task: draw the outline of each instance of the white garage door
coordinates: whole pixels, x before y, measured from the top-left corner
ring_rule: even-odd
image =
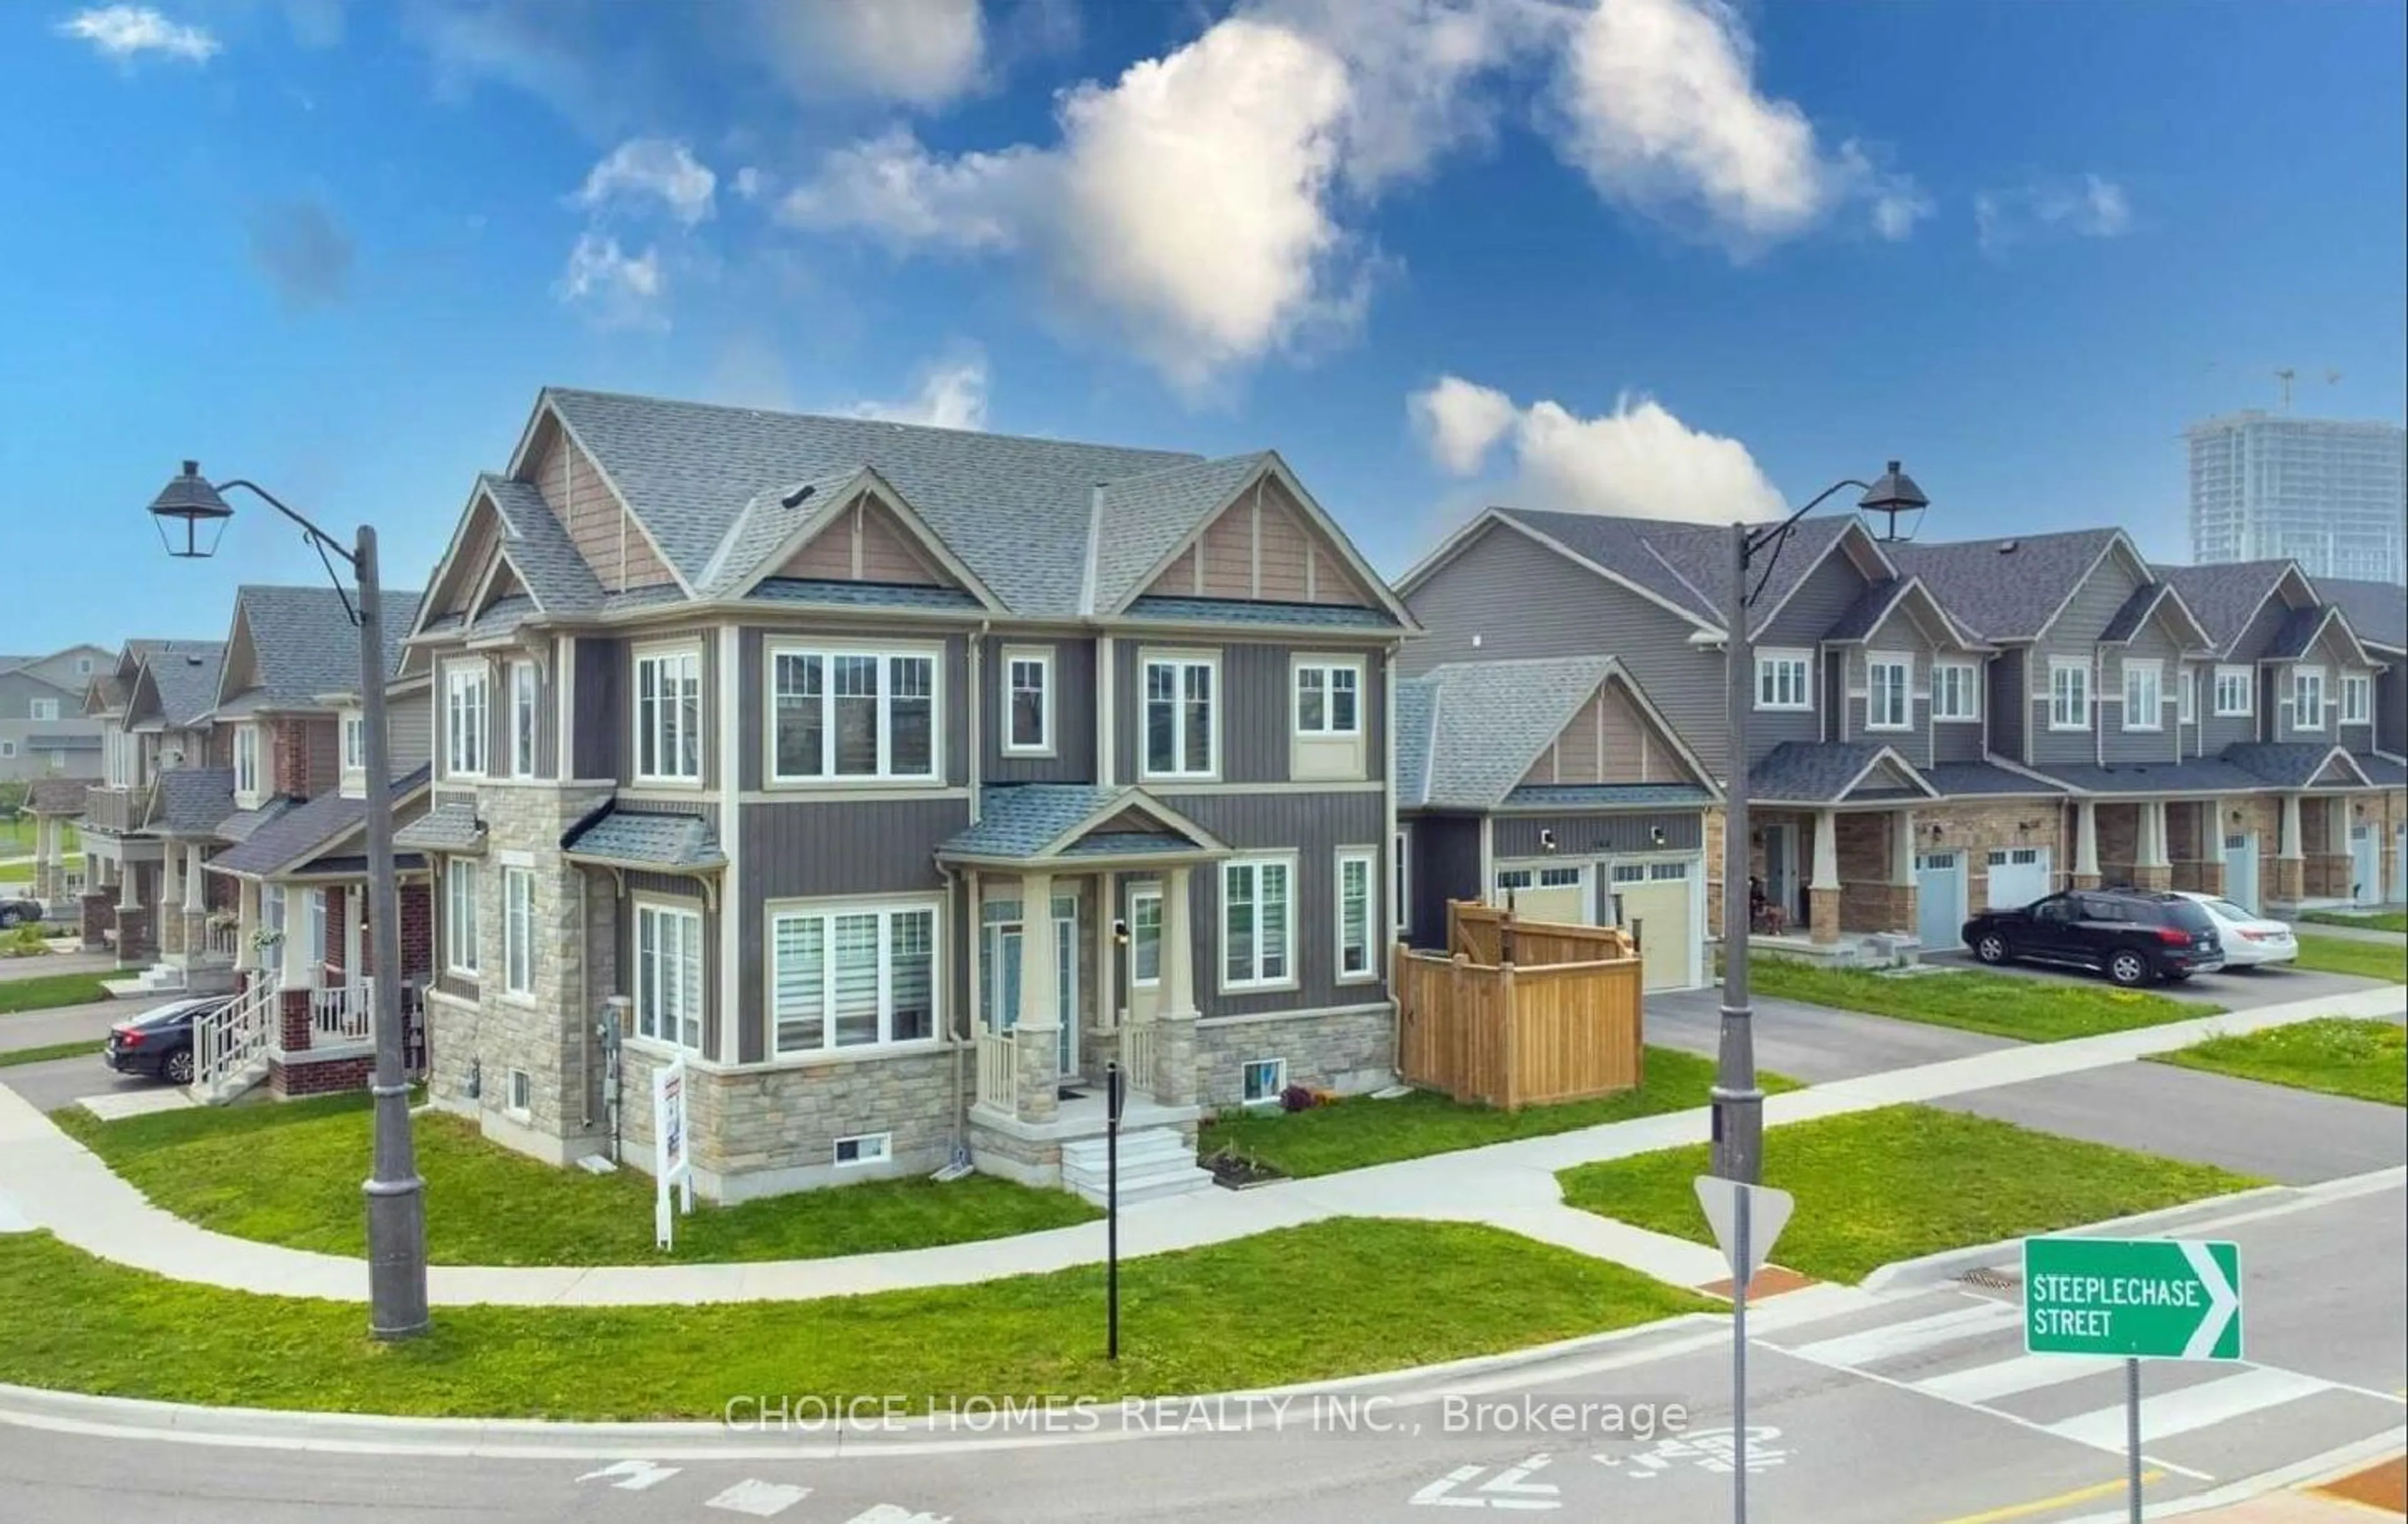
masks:
[[[1642,960],[1642,988],[1649,990],[1692,988],[1700,983],[1701,947],[1693,915],[1696,867],[1689,861],[1657,861],[1642,863],[1619,863],[1613,867],[1611,889],[1620,925],[1630,933]]]
[[[2021,907],[2048,894],[2051,887],[2051,850],[2046,847],[2021,847],[1988,851],[1986,907],[1993,909]]]
[[[2259,913],[2257,838],[2254,833],[2238,833],[2229,834],[2224,838],[2225,897],[2253,914]]]
[[[1967,873],[1963,853],[1950,851],[1921,854],[1916,857],[1918,904],[1918,942],[1928,948],[1948,948],[1957,947],[1961,939],[1965,907]]]
[[[1592,902],[1585,865],[1569,864],[1532,868],[1506,869],[1498,871],[1497,904],[1510,905],[1516,915],[1526,919],[1584,925],[1596,923]]]

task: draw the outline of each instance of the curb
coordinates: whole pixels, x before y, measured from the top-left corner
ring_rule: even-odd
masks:
[[[2280,1490],[2332,1480],[2398,1455],[2408,1446],[2408,1427],[2395,1429],[2278,1469],[2186,1497],[2145,1507],[2148,1517],[2174,1517],[2246,1503]],[[2065,1524],[2125,1524],[2130,1515],[2120,1507],[2115,1512],[2085,1515],[2069,1520]],[[2370,1518],[2384,1517],[2370,1510]]]

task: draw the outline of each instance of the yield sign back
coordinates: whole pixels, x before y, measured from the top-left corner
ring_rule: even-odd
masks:
[[[1795,1199],[1785,1190],[1744,1184],[1713,1175],[1699,1175],[1693,1182],[1700,1204],[1737,1285],[1747,1286],[1768,1260],[1771,1247],[1792,1215]],[[1738,1226],[1743,1199],[1747,1215],[1747,1264],[1740,1264]]]

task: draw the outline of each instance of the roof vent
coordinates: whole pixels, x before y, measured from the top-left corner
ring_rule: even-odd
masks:
[[[781,506],[789,509],[795,508],[812,495],[816,490],[815,485],[806,484],[794,490],[781,499]]]
[[[2020,541],[2014,539],[2010,539],[2000,543],[1998,549],[2001,555],[2014,553],[2019,548]]]

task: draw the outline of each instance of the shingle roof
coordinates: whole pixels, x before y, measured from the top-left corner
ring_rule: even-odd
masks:
[[[253,649],[257,687],[267,703],[280,706],[309,706],[320,694],[357,691],[361,680],[358,633],[347,613],[343,596],[331,587],[253,586],[240,588],[237,596]],[[385,674],[389,679],[398,672],[404,641],[416,621],[421,594],[415,591],[386,591],[381,607]]]
[[[2136,587],[2099,635],[2102,642],[2128,642],[2139,632],[2151,613],[2167,592],[2166,584],[2152,582]]]
[[[2315,579],[2315,590],[2328,602],[2340,606],[2362,643],[2385,647],[2396,652],[2408,651],[2408,590],[2400,585],[2353,579],[2322,577]]]
[[[1426,779],[1425,792],[1410,803],[1432,808],[1486,810],[1498,806],[1617,665],[1610,657],[1575,657],[1443,664],[1398,687],[1424,689],[1432,718],[1425,729],[1426,757],[1408,765],[1400,757],[1399,771],[1419,770]],[[1422,739],[1399,731],[1399,745]]]
[[[224,817],[217,823],[216,833],[227,843],[239,843],[247,840],[263,826],[298,807],[301,802],[279,795],[252,810],[236,812]]]
[[[220,823],[234,812],[234,773],[231,767],[184,767],[167,769],[159,775],[159,801],[154,809],[154,824],[174,835],[214,835]]]
[[[1944,796],[1987,795],[2060,795],[2064,790],[2057,786],[1994,764],[1984,762],[1940,762],[1918,768],[1925,779]]]
[[[1722,625],[1728,575],[1729,526],[1500,506],[1496,512],[1554,539],[1579,555],[1641,586],[1717,630]],[[1756,564],[1753,575],[1770,573],[1753,606],[1760,621],[1771,614],[1856,520],[1851,515],[1824,515],[1800,520],[1776,559]]]
[[[2158,575],[2176,589],[2213,639],[2219,652],[2229,651],[2264,601],[2294,563],[2286,560],[2158,568]]]
[[[1498,807],[1503,810],[1554,810],[1573,811],[1699,806],[1712,803],[1712,791],[1697,784],[1522,785],[1511,790]]]
[[[982,790],[980,819],[939,847],[939,855],[1007,859],[1027,858],[1036,854],[1064,833],[1125,795],[1126,790],[1084,784],[1030,784],[987,787]]]
[[[1851,784],[1885,753],[1897,756],[1890,747],[1878,743],[1815,743],[1784,742],[1748,770],[1748,794],[1751,800],[1808,803],[1833,803],[1846,793]],[[1860,797],[1914,797],[1920,790],[1874,783],[1857,791]],[[1915,770],[1901,761],[1900,764],[1909,775]]]
[[[1098,614],[1114,608],[1137,590],[1137,582],[1270,460],[1267,453],[1259,452],[1211,461],[1187,461],[1132,476],[1121,477],[1098,487],[1097,521],[1109,529],[1096,541],[1093,607]]]
[[[982,605],[975,595],[963,589],[799,578],[768,578],[758,584],[747,597],[770,603],[847,607],[879,607],[977,611]]]
[[[1884,578],[1870,584],[1852,605],[1825,634],[1823,638],[1834,641],[1860,641],[1870,635],[1880,625],[1905,592],[1910,582],[1901,578]]]
[[[691,871],[724,866],[726,861],[710,822],[699,816],[641,812],[613,805],[564,834],[561,847],[572,857]]]
[[[2355,753],[2353,760],[2372,784],[2380,788],[2396,789],[2408,784],[2408,764],[2387,758],[2369,753]]]
[[[470,852],[481,848],[486,835],[483,824],[477,815],[475,800],[455,796],[444,797],[419,818],[395,832],[395,847],[432,852]]]
[[[687,583],[697,586],[737,517],[758,496],[866,463],[882,475],[954,555],[1010,607],[1023,614],[1075,614],[1083,576],[1096,485],[1195,461],[1193,455],[1000,435],[852,418],[813,417],[573,390],[551,389],[545,394]]]
[[[1353,629],[1399,629],[1398,620],[1384,608],[1369,608],[1340,605],[1301,604],[1148,595],[1133,600],[1125,613],[1133,619],[1195,622],[1272,624]]]
[[[1888,548],[1903,570],[1921,577],[1951,616],[1972,632],[1993,640],[2028,640],[2036,637],[2121,531],[2105,529],[1939,544],[1909,543]]]
[[[480,476],[480,486],[490,495],[506,532],[504,549],[529,592],[551,615],[565,616],[587,613],[601,605],[603,589],[535,485],[487,472]]]
[[[1083,837],[1066,847],[1060,855],[1066,858],[1110,856],[1149,856],[1200,852],[1199,845],[1183,836],[1170,833],[1108,833],[1098,832]]]
[[[68,816],[80,814],[86,806],[86,797],[92,785],[85,780],[60,778],[40,778],[30,782],[27,792],[27,806],[36,814]]]
[[[252,876],[273,875],[315,856],[318,851],[360,826],[366,818],[366,800],[329,791],[257,825],[245,839],[209,859],[209,866],[224,872]],[[427,784],[430,768],[422,766],[394,783],[391,796],[398,802]]]
[[[208,715],[216,704],[225,647],[224,642],[164,641],[145,657],[145,664],[159,694],[163,718],[169,728],[182,729]]]
[[[2204,758],[2167,763],[2120,764],[2107,768],[2091,764],[2049,764],[2041,771],[2078,792],[2111,794],[2154,793],[2172,791],[2206,793],[2259,791],[2272,787],[2262,777],[2222,759]]]
[[[1397,768],[1397,804],[1402,807],[1415,807],[1425,804],[1436,686],[1416,678],[1400,680],[1396,686],[1392,729]]]
[[[2281,743],[2245,742],[2228,745],[2222,753],[2222,760],[2269,783],[2289,788],[2307,787],[2321,773],[2336,752],[2348,753],[2331,743],[2298,742]]]
[[[2260,655],[2259,660],[2286,660],[2302,656],[2310,650],[2330,612],[2326,606],[2318,605],[2291,609]]]
[[[732,523],[697,582],[697,591],[704,596],[725,596],[760,571],[762,563],[812,519],[851,496],[856,483],[867,483],[867,467],[852,463],[806,482],[770,488],[753,495]]]

